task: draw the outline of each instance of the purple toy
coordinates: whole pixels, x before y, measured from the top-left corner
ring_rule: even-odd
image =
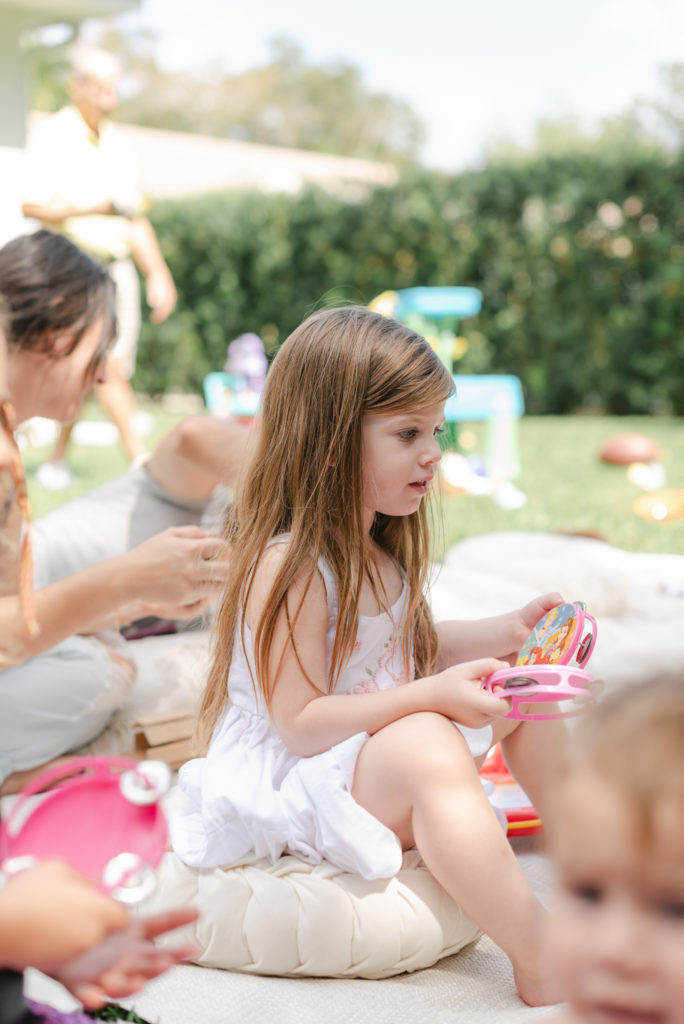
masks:
[[[248,389],[258,393],[262,390],[265,380],[268,364],[263,343],[260,337],[254,333],[243,333],[228,345],[227,358],[224,367],[225,372],[244,378]]]

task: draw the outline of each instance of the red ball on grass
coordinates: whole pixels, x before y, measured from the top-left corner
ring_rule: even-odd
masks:
[[[605,442],[599,453],[600,457],[604,462],[621,465],[628,465],[635,462],[650,462],[659,459],[661,454],[659,446],[651,439],[644,435],[636,433],[625,433],[614,436]]]

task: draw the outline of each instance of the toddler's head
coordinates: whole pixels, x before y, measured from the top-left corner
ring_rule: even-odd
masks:
[[[597,1024],[626,1021],[644,1024],[684,1024],[684,678],[678,683],[659,683],[635,686],[605,699],[584,721],[575,736],[567,772],[560,782],[553,814],[548,823],[550,850],[557,874],[551,951],[564,996],[577,1020]]]

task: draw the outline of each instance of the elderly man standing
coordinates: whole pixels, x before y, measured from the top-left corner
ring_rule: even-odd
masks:
[[[139,282],[136,265],[144,279],[151,320],[159,324],[171,314],[176,304],[176,290],[153,229],[143,210],[143,198],[138,185],[137,160],[125,139],[109,118],[118,103],[117,91],[123,67],[112,54],[98,49],[78,49],[74,55],[69,82],[70,105],[39,122],[29,141],[27,181],[22,209],[25,216],[38,219],[45,228],[63,233],[89,254],[106,262],[117,289],[118,338],[107,365],[107,382],[97,385],[97,395],[119,431],[124,450],[132,461],[145,454],[145,446],[134,428],[135,397],[129,381],[134,372],[140,320]],[[38,480],[55,489],[69,485],[72,474],[64,459],[69,441],[69,428],[62,429],[52,460],[38,469]]]

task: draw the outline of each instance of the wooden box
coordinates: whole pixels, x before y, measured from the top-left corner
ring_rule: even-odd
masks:
[[[142,759],[158,759],[166,762],[174,770],[193,757],[192,738],[195,726],[195,715],[187,711],[147,716],[138,719],[134,726],[135,734],[135,742],[133,756]]]

